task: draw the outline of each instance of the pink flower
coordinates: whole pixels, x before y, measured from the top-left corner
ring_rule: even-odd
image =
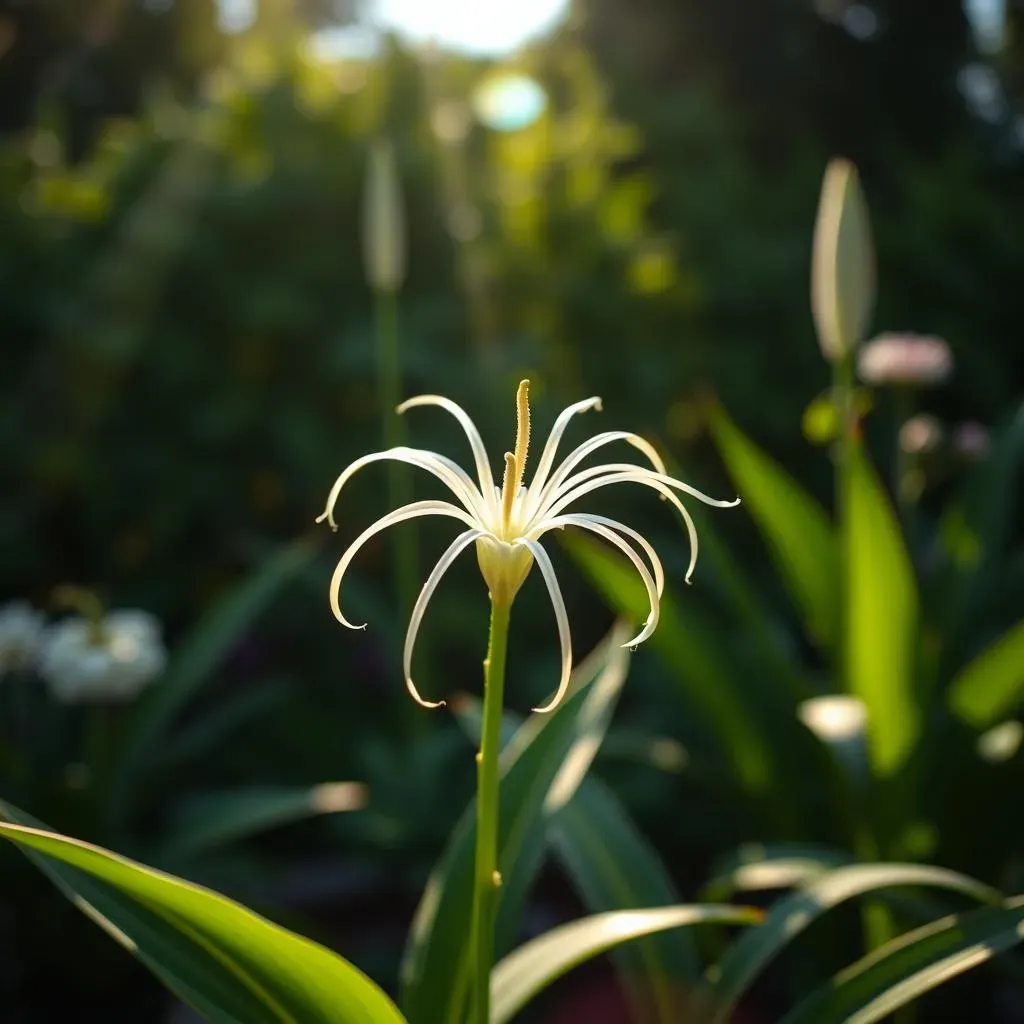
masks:
[[[934,386],[946,381],[953,369],[953,358],[949,346],[942,338],[908,334],[882,334],[863,346],[859,353],[859,375],[867,383],[877,385],[900,385],[920,387]]]

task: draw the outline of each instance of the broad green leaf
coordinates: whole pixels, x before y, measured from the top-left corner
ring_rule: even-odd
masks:
[[[837,647],[840,630],[840,586],[838,545],[832,527],[824,510],[788,473],[745,436],[719,406],[712,413],[711,426],[718,448],[744,502],[765,538],[781,575],[812,637],[830,651]]]
[[[1024,691],[1024,619],[961,670],[951,684],[949,698],[952,709],[960,718],[977,728],[984,728],[1013,712]]]
[[[498,943],[514,924],[509,909],[520,906],[543,856],[546,815],[572,798],[601,742],[628,670],[628,653],[618,646],[624,638],[618,628],[602,646],[600,655],[577,668],[572,693],[554,713],[529,717],[502,751],[499,832],[499,867],[503,878],[498,914]],[[402,1007],[413,1024],[459,1024],[464,1016],[471,980],[470,948],[466,938],[470,923],[475,835],[475,804],[470,805],[457,824],[445,853],[429,879],[414,920],[402,968]]]
[[[151,968],[172,990],[213,1021],[235,1024],[389,1024],[402,1024],[404,1018],[382,990],[347,961],[319,945],[278,926],[221,895],[84,842],[26,826],[0,823],[0,834],[35,856],[35,860],[88,915]],[[8,817],[18,816],[14,808],[2,808]],[[93,884],[80,888],[82,878]]]
[[[548,823],[547,834],[531,833],[531,848],[525,855],[529,865],[536,863],[549,844],[569,874],[587,909],[593,913],[629,906],[672,905],[680,899],[664,866],[613,795],[600,781],[588,775],[564,807],[556,800],[547,800],[542,811]],[[693,981],[697,976],[696,957],[688,936],[680,931],[670,931],[620,948],[611,954],[636,1021],[661,1020],[674,1024],[680,1015],[675,1005],[678,989],[672,986],[682,979]],[[507,886],[499,926],[499,948],[509,948],[520,918],[522,899],[510,898]],[[474,742],[478,742],[482,724],[481,703],[469,698],[456,706],[457,720]],[[502,724],[503,745],[510,739],[523,719],[506,711]],[[556,797],[565,788],[556,783],[551,790]],[[576,776],[582,766],[571,769]]]
[[[705,631],[695,620],[695,614],[678,606],[667,587],[662,597],[660,625],[648,642],[664,659],[689,698],[712,726],[742,788],[750,793],[764,796],[774,791],[775,773],[773,747],[764,725],[747,705],[734,677]],[[625,560],[602,544],[576,534],[562,538],[566,547],[614,608],[641,622],[647,614],[647,595],[640,580]]]
[[[552,848],[591,914],[636,906],[668,906],[678,903],[679,895],[664,864],[611,791],[594,776],[586,778],[574,796],[551,820],[549,835]],[[680,995],[697,977],[697,960],[687,932],[669,930],[613,950],[612,958],[637,1022],[653,1020],[674,1024],[681,1019]]]
[[[288,582],[309,565],[316,550],[310,541],[304,539],[287,545],[270,556],[245,580],[210,610],[174,652],[164,676],[140,704],[131,728],[130,739],[120,759],[113,794],[114,806],[121,806],[137,783],[140,771],[147,760],[155,755],[171,723],[216,669],[240,638]]]
[[[497,964],[492,975],[492,1024],[506,1024],[537,994],[572,968],[625,942],[663,930],[702,923],[735,924],[757,924],[763,917],[762,912],[754,908],[719,906],[686,905],[648,909],[622,910],[594,915],[558,927],[524,944]]]
[[[783,1024],[868,1024],[888,1018],[890,1014],[934,988],[979,965],[1024,940],[1024,897],[1018,897],[999,907],[985,908],[941,919],[898,938],[840,973],[826,986],[813,993],[784,1018]]]
[[[850,443],[845,478],[845,563],[848,582],[846,659],[849,690],[864,701],[868,710],[869,751],[874,770],[887,777],[899,770],[911,752],[920,731],[920,711],[915,700],[915,664],[918,618],[918,596],[914,573],[894,511],[860,445]]]
[[[198,795],[188,800],[179,808],[171,833],[159,847],[160,857],[169,862],[181,861],[261,832],[309,817],[358,809],[365,804],[365,787],[355,782],[335,782],[302,787],[287,786],[247,787]]]
[[[715,1024],[726,1021],[738,1001],[769,962],[790,942],[818,918],[839,904],[856,896],[898,886],[918,886],[951,890],[984,902],[997,902],[1000,897],[994,889],[966,876],[946,869],[922,865],[896,863],[852,865],[838,868],[813,879],[791,894],[773,904],[762,926],[743,936],[733,944],[708,976],[714,987],[716,1009]]]
[[[791,702],[798,702],[813,696],[816,691],[808,682],[797,659],[792,656],[788,632],[779,619],[769,597],[761,592],[729,547],[717,534],[718,519],[701,506],[696,505],[689,510],[696,525],[700,541],[700,581],[714,588],[716,595],[732,613],[750,641],[751,649],[769,678],[768,687],[779,691],[780,698],[788,697]],[[666,457],[670,474],[680,479],[686,479],[685,471],[670,457]],[[791,707],[787,714],[792,717]]]
[[[815,844],[780,843],[770,844],[750,843],[745,845],[717,865],[712,880],[705,885],[701,894],[702,900],[709,902],[723,902],[730,899],[738,892],[760,891],[796,887],[838,867],[851,863],[852,858],[844,852]]]
[[[991,453],[962,481],[959,500],[950,503],[940,523],[941,554],[945,556],[947,572],[935,594],[941,607],[941,625],[947,666],[956,667],[964,661],[978,633],[983,627],[999,582],[1007,572],[1006,555],[1019,521],[1021,466],[1024,461],[1024,408],[1023,404],[1014,412],[1006,426],[994,436]]]

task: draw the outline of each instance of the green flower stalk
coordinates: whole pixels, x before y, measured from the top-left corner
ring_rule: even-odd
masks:
[[[400,445],[404,440],[402,425],[394,411],[402,392],[402,378],[398,320],[398,294],[406,278],[407,259],[406,215],[393,145],[387,139],[374,142],[369,153],[363,207],[363,252],[366,277],[375,297],[375,320],[378,374],[378,394],[382,419],[383,443],[387,446]],[[417,554],[416,536],[404,533],[394,544],[395,583],[399,604],[406,613],[411,606],[415,589]],[[395,465],[389,475],[389,498],[392,504],[399,504],[411,497],[408,477]]]
[[[649,637],[657,627],[665,575],[663,565],[650,542],[630,526],[599,515],[568,511],[579,499],[610,485],[633,482],[657,492],[679,512],[689,535],[691,552],[687,583],[695,567],[698,550],[696,527],[677,491],[716,507],[732,507],[740,501],[718,501],[669,475],[657,451],[643,438],[627,431],[605,431],[578,445],[555,467],[560,439],[576,414],[602,407],[597,396],[572,404],[557,417],[528,486],[524,480],[530,440],[529,382],[523,380],[517,391],[517,430],[514,450],[505,454],[502,486],[497,487],[481,436],[467,413],[453,401],[438,395],[422,395],[400,404],[399,414],[419,406],[438,405],[456,418],[466,434],[475,462],[476,480],[450,458],[427,450],[399,446],[358,458],[338,476],[320,518],[336,528],[334,511],[346,482],[364,467],[378,461],[399,461],[427,471],[449,488],[456,501],[428,500],[412,502],[388,513],[361,533],[342,555],[330,585],[330,605],[337,619],[348,628],[363,629],[346,618],[340,608],[340,587],[346,571],[361,547],[385,528],[423,516],[445,516],[459,521],[466,527],[447,548],[427,578],[413,607],[403,651],[404,678],[410,695],[423,707],[438,708],[446,702],[424,700],[412,678],[412,657],[416,638],[428,603],[445,573],[463,551],[473,545],[491,601],[490,638],[484,668],[483,729],[478,764],[476,855],[471,940],[475,958],[473,1016],[474,1024],[488,1024],[495,913],[501,881],[498,862],[499,755],[508,631],[512,603],[535,563],[539,567],[553,605],[561,646],[561,674],[552,698],[534,711],[551,713],[565,697],[572,667],[571,638],[566,608],[552,563],[539,540],[551,530],[574,526],[595,534],[618,549],[633,564],[647,591],[650,609],[642,630],[622,646],[635,646]],[[650,465],[616,462],[579,469],[585,459],[613,442],[625,442],[641,453]]]

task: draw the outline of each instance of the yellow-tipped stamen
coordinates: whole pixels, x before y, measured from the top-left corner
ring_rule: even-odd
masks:
[[[520,382],[517,392],[517,427],[515,451],[516,474],[513,492],[517,494],[523,481],[530,439],[530,415],[528,395],[529,387],[529,380],[525,379]]]
[[[509,526],[514,499],[516,491],[515,482],[517,475],[517,469],[516,456],[510,452],[505,452],[505,467],[502,490],[502,523],[505,530]]]
[[[522,485],[530,439],[530,416],[528,396],[529,381],[525,379],[520,382],[517,392],[517,423],[515,453],[505,452],[505,470],[502,489],[502,524],[505,529],[509,528],[514,501]]]

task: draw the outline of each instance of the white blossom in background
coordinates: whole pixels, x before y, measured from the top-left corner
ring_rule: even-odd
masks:
[[[914,416],[904,422],[899,430],[899,441],[901,449],[906,453],[912,455],[922,455],[930,453],[937,449],[942,440],[943,432],[941,423],[932,415],[923,413]]]
[[[899,385],[913,387],[928,387],[943,383],[952,374],[953,358],[949,345],[941,338],[910,333],[902,334],[889,333],[878,336],[861,348],[858,358],[859,375],[864,382],[873,385]]]
[[[115,610],[106,615],[99,624],[78,616],[65,619],[49,629],[45,642],[39,670],[56,698],[65,703],[96,702],[132,699],[164,670],[167,658],[160,623],[148,612],[137,610]]]
[[[33,667],[38,657],[45,628],[44,615],[32,608],[27,602],[18,600],[7,604],[0,608],[0,677],[9,673],[23,670]]]
[[[824,742],[846,741],[863,735],[867,725],[867,708],[863,701],[855,697],[844,695],[829,695],[807,699],[799,705],[798,716],[805,726]]]
[[[799,705],[797,713],[800,720],[821,742],[829,747],[854,778],[865,779],[868,769],[866,742],[868,723],[868,708],[861,699],[850,695],[824,695],[805,700]]]
[[[1016,720],[1010,720],[995,726],[988,730],[980,736],[977,742],[977,752],[982,759],[990,763],[997,763],[1009,760],[1017,753],[1024,738],[1024,725]]]

